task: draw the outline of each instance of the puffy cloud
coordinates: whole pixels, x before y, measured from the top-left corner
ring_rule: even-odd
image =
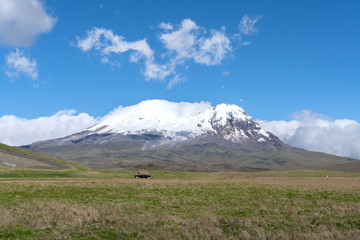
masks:
[[[0,142],[3,143],[16,146],[28,144],[36,141],[56,138],[66,136],[83,130],[97,123],[97,120],[93,117],[85,113],[81,113],[76,115],[74,110],[63,110],[51,116],[34,119],[27,119],[21,118],[11,115],[7,115],[0,117]]]
[[[239,28],[240,32],[246,35],[249,35],[254,34],[258,32],[258,30],[255,26],[255,25],[258,21],[260,18],[260,16],[257,16],[253,18],[248,17],[250,16],[245,15],[242,19],[239,24]]]
[[[205,35],[207,31],[203,28],[199,26],[193,21],[190,19],[184,19],[179,26],[174,27],[173,25],[161,23],[160,26],[164,31],[159,37],[167,51],[164,56],[168,57],[168,63],[166,64],[168,72],[168,75],[174,75],[170,81],[169,80],[168,88],[172,88],[175,84],[185,80],[187,76],[181,76],[181,74],[177,73],[176,68],[180,65],[187,64],[187,61],[192,60],[196,63],[209,66],[221,64],[227,53],[232,51],[230,39],[226,35],[223,28],[222,31],[214,30],[210,30],[210,36]]]
[[[56,18],[49,15],[45,10],[41,1],[35,0],[0,0],[0,45],[27,47],[33,43],[37,35],[50,31],[56,22]]]
[[[147,43],[145,39],[137,41],[131,42],[126,41],[124,37],[119,35],[115,35],[112,31],[102,28],[93,28],[92,30],[87,32],[87,36],[83,39],[78,38],[77,46],[84,51],[88,51],[94,48],[97,50],[101,51],[102,54],[106,55],[112,53],[123,53],[131,50],[135,51],[138,57],[152,58],[153,52]]]
[[[216,65],[220,64],[225,57],[227,53],[231,51],[230,41],[226,35],[222,32],[214,30],[211,31],[212,35],[210,38],[201,38],[199,41],[199,49],[197,53],[195,54],[194,58],[195,62],[207,65]]]
[[[181,63],[187,59],[193,59],[197,63],[207,65],[217,65],[221,63],[227,53],[231,51],[230,40],[223,31],[211,30],[211,36],[207,37],[203,36],[205,31],[201,27],[197,26],[195,22],[189,19],[184,19],[177,30],[167,31],[159,36],[168,51],[176,53],[171,62]]]
[[[6,69],[5,74],[11,78],[18,78],[19,74],[23,74],[33,79],[34,80],[38,78],[38,76],[37,63],[35,59],[31,59],[25,56],[23,52],[17,49],[16,50],[15,52],[11,52],[9,55],[5,56],[6,62]]]
[[[159,24],[159,28],[166,30],[172,30],[173,29],[173,25],[169,23],[165,23],[163,22]]]
[[[192,61],[195,63],[208,66],[219,65],[232,50],[230,39],[225,32],[225,26],[218,30],[212,30],[208,31],[198,25],[190,19],[185,19],[178,25],[174,25],[170,23],[160,23],[159,27],[162,31],[159,38],[166,51],[161,53],[163,64],[159,64],[155,59],[155,54],[147,42],[146,38],[141,40],[130,42],[125,40],[123,36],[114,34],[111,30],[102,28],[94,28],[88,32],[84,38],[77,37],[77,47],[85,52],[94,50],[102,55],[101,62],[111,64],[110,55],[115,54],[120,54],[130,51],[130,62],[138,63],[141,59],[145,66],[142,72],[146,80],[155,79],[168,81],[168,88],[172,88],[177,83],[184,81],[187,77],[179,73],[179,66],[184,66],[185,70],[188,67],[187,62]]]
[[[180,28],[171,32],[167,32],[162,34],[160,37],[160,39],[168,50],[177,52],[178,58],[182,58],[191,57],[192,53],[192,52],[196,51],[194,50],[194,46],[196,42],[196,35],[195,30],[197,30],[200,28],[193,21],[189,19],[186,19],[182,21]]]
[[[171,71],[169,71],[167,66],[158,65],[154,60],[154,52],[147,43],[146,39],[130,42],[125,40],[123,36],[114,34],[111,30],[106,29],[102,28],[93,28],[92,30],[88,31],[86,37],[82,39],[77,36],[77,47],[85,52],[94,49],[98,51],[103,55],[102,62],[105,63],[109,62],[109,58],[112,53],[119,54],[131,51],[130,60],[132,62],[138,62],[141,58],[145,63],[145,68],[143,72],[146,80],[153,79],[163,79],[171,73]]]
[[[293,120],[289,121],[257,121],[264,129],[273,133],[286,143],[292,146],[309,150],[323,152],[336,155],[360,159],[360,123],[353,120],[343,119],[333,120],[321,115],[312,113],[307,110],[295,114]]]

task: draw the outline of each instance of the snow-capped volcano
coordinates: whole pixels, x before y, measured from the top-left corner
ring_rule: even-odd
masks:
[[[238,106],[227,104],[220,104],[214,107],[209,102],[191,103],[182,102],[178,103],[161,100],[146,100],[132,106],[124,107],[119,107],[114,110],[101,119],[98,124],[78,133],[62,138],[44,141],[31,144],[31,147],[44,147],[91,144],[113,144],[122,146],[127,145],[136,146],[143,150],[151,149],[159,147],[173,147],[187,145],[212,143],[230,146],[234,148],[253,150],[268,149],[273,150],[282,149],[287,146],[279,140],[276,136],[264,130],[246,114],[244,110]]]
[[[135,105],[127,107],[119,107],[107,115],[96,125],[88,129],[89,134],[107,134],[138,135],[153,132],[161,133],[165,137],[175,140],[185,139],[207,134],[214,134],[232,142],[243,142],[247,140],[255,140],[259,142],[263,142],[271,140],[270,134],[265,131],[247,115],[243,109],[235,105],[222,104],[212,107],[208,102],[194,103],[186,103],[184,102],[176,103],[163,100],[147,100]]]
[[[31,151],[46,154],[64,159],[88,163],[101,168],[108,166],[115,167],[120,164],[162,163],[166,164],[205,165],[227,164],[233,166],[240,166],[283,169],[290,168],[314,168],[326,165],[330,162],[347,162],[347,159],[332,158],[328,156],[293,148],[285,144],[277,137],[271,133],[265,131],[245,113],[243,109],[235,105],[221,104],[214,107],[209,102],[191,103],[182,102],[178,103],[161,100],[147,100],[132,106],[124,107],[119,107],[102,118],[96,125],[78,133],[62,138],[38,142],[22,147]]]

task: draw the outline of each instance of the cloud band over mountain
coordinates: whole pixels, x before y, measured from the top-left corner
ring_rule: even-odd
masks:
[[[273,133],[286,143],[292,146],[312,151],[317,151],[342,156],[349,157],[360,160],[360,123],[354,120],[342,119],[332,120],[319,114],[312,113],[308,110],[304,110],[295,114],[292,121],[269,121],[257,120],[262,128]],[[50,116],[33,119],[25,119],[14,116],[4,116],[0,117],[0,142],[11,145],[20,145],[29,144],[36,141],[62,137],[81,131],[96,124],[100,119],[85,113],[76,114],[75,110],[64,110]],[[186,111],[192,112],[201,111],[206,106],[210,106],[209,103],[198,103],[190,104],[184,102],[178,110],[183,112]],[[183,114],[179,111],[179,115]]]
[[[80,131],[97,123],[95,118],[85,113],[76,114],[76,110],[62,110],[51,116],[47,116],[31,119],[20,118],[12,115],[7,115],[0,117],[0,142],[3,143],[16,146],[28,144],[36,141],[61,137]]]
[[[311,112],[307,110],[304,110],[294,114],[294,119],[290,121],[264,121],[258,120],[259,125],[266,130],[271,132],[279,137],[284,142],[292,146],[312,151],[317,151],[342,156],[360,159],[360,123],[354,120],[342,119],[332,120],[322,115]]]

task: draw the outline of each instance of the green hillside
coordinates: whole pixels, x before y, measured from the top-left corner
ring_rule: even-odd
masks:
[[[7,168],[12,167],[30,169],[40,169],[59,170],[63,170],[77,169],[81,168],[78,165],[62,160],[44,155],[27,151],[23,149],[21,149],[0,143],[0,162],[1,168]]]

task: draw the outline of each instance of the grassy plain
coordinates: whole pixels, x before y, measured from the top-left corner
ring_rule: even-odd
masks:
[[[272,171],[251,173],[231,172],[200,173],[152,171],[153,179],[133,179],[134,172],[114,172],[85,170],[77,171],[57,171],[11,170],[0,170],[0,239],[360,239],[360,174],[328,171],[294,171],[276,172]]]

